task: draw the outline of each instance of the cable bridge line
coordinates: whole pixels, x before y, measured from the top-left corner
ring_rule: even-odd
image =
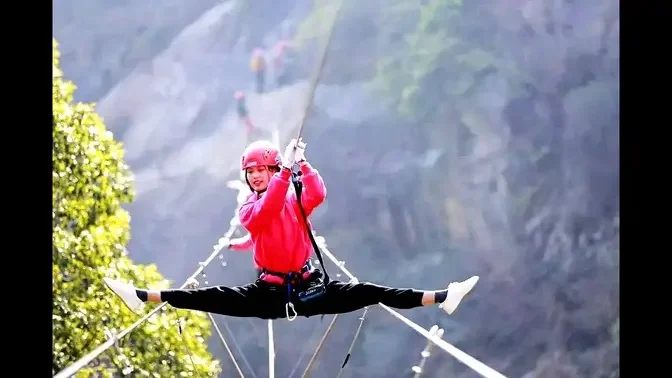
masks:
[[[92,361],[110,348],[116,345],[119,340],[123,338],[149,319],[167,305],[167,302],[164,302],[128,327],[112,337],[102,344],[72,364],[53,376],[53,378],[66,378],[70,377],[86,366]],[[178,288],[184,289],[194,282],[199,275],[203,273],[205,269],[226,246],[226,245],[219,243],[215,246],[213,251],[205,261],[199,263],[199,268]],[[230,227],[223,238],[230,239],[235,232],[238,225],[236,213],[230,222]]]
[[[505,376],[492,368],[447,342],[443,340],[434,333],[432,333],[411,320],[407,318],[391,308],[379,302],[380,306],[396,318],[411,328],[443,350],[485,378],[506,378]],[[343,263],[336,258],[327,248],[326,243],[323,237],[316,237],[316,241],[322,245],[320,245],[322,253],[326,256],[346,275],[354,282],[359,282],[357,278],[345,267]]]

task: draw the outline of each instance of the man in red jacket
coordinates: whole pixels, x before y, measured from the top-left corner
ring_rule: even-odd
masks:
[[[325,277],[321,271],[311,266],[310,257],[313,249],[307,230],[308,224],[304,223],[295,190],[290,190],[291,168],[295,163],[299,165],[303,187],[300,199],[306,219],[326,198],[326,188],[318,172],[304,159],[305,144],[300,141],[292,140],[282,156],[279,149],[267,141],[253,142],[245,151],[241,160],[241,167],[246,173],[245,180],[252,192],[239,209],[239,217],[242,224],[249,232],[253,245],[255,264],[263,270],[258,280],[247,285],[235,287],[217,286],[198,289],[142,290],[116,280],[105,279],[106,284],[133,310],[139,309],[144,302],[157,303],[166,302],[176,308],[189,309],[240,317],[255,317],[265,319],[275,319],[285,317],[292,321],[298,315],[307,317],[325,314],[348,313],[380,302],[396,309],[409,309],[438,303],[450,315],[478,281],[478,277],[474,276],[462,282],[452,282],[446,290],[426,291],[408,288],[391,288],[370,283],[346,282],[329,280],[324,283],[318,295],[306,296],[307,288],[317,288]]]

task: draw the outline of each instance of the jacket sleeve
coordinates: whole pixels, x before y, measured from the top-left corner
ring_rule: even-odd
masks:
[[[325,199],[327,192],[326,187],[318,171],[311,166],[308,162],[303,162],[300,167],[302,174],[303,189],[301,195],[301,203],[306,213],[306,216],[310,216],[314,209],[321,205]]]
[[[250,250],[253,248],[254,244],[249,233],[244,236],[240,238],[234,239],[233,238],[230,242],[229,249],[235,251],[245,251]]]
[[[279,214],[285,205],[285,199],[289,185],[290,171],[286,169],[282,169],[279,173],[274,174],[269,183],[266,193],[258,200],[254,200],[255,196],[254,193],[239,209],[239,218],[243,226],[250,232],[254,230],[258,230],[268,224],[269,220],[275,215]]]

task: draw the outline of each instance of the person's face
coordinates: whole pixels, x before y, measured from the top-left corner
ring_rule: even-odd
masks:
[[[254,167],[246,168],[246,176],[248,181],[252,187],[255,192],[260,192],[266,190],[273,173],[269,170],[267,166],[258,166]]]

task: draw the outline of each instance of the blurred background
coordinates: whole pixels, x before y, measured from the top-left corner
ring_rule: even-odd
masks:
[[[443,338],[511,378],[619,377],[619,1],[484,0],[344,1],[305,130],[306,156],[321,173],[328,188],[328,200],[312,217],[317,234],[325,237],[331,251],[360,279],[393,286],[436,289],[475,274],[482,277],[474,292],[452,317],[435,308],[401,312],[427,329],[436,324],[444,330]],[[178,285],[195,270],[229,226],[238,192],[226,183],[240,178],[239,158],[247,142],[260,138],[277,140],[283,147],[297,130],[308,97],[311,79],[338,2],[271,0],[157,0],[153,1],[53,0],[53,34],[59,44],[61,70],[78,86],[74,100],[97,103],[96,110],[125,150],[125,158],[135,178],[135,201],[124,206],[131,214],[131,238],[126,250],[136,264],[155,264],[164,277]],[[378,307],[371,309],[343,377],[412,377],[427,341]],[[283,377],[299,377],[331,317],[275,322],[276,374]],[[230,341],[246,376],[268,376],[266,321],[214,316]],[[313,378],[335,377],[359,322],[362,311],[341,316],[313,367]],[[242,285],[255,278],[251,252],[226,252],[205,270],[209,284]],[[436,347],[422,369],[422,377],[478,377],[475,373]],[[218,338],[210,337],[207,348],[223,366],[219,377],[237,377]],[[338,269],[331,264],[327,267],[334,277]]]

